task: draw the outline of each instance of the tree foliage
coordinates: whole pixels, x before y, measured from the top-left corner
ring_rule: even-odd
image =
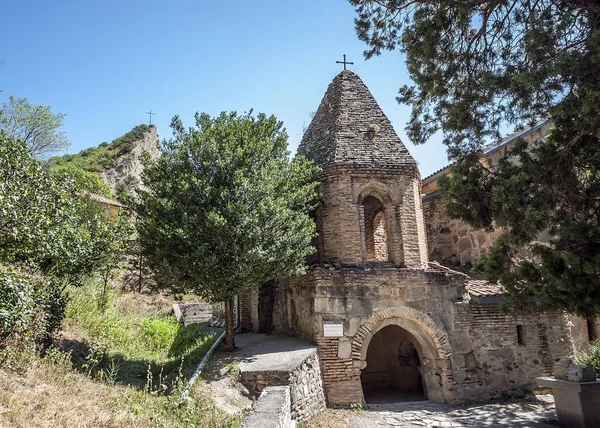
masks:
[[[8,102],[3,104],[0,110],[0,129],[4,131],[10,140],[19,140],[26,143],[35,157],[42,158],[46,157],[50,154],[64,149],[70,144],[62,127],[65,113],[58,113],[54,114],[48,106],[30,104],[27,98],[17,98],[10,96]]]
[[[315,236],[315,224],[308,215],[317,203],[316,180],[317,168],[303,158],[289,159],[287,148],[287,135],[275,117],[230,112],[213,118],[205,114],[196,114],[196,127],[185,129],[179,118],[175,117],[172,122],[174,138],[164,143],[161,158],[147,164],[143,174],[143,181],[147,189],[139,192],[140,202],[137,207],[139,238],[146,261],[153,271],[158,286],[175,293],[193,292],[212,301],[227,301],[240,292],[273,279],[304,271],[306,258],[314,251],[311,241]]]
[[[415,84],[401,87],[398,100],[412,105],[412,115],[406,131],[415,143],[424,143],[434,132],[442,132],[451,157],[456,160],[451,177],[441,180],[441,190],[451,217],[463,219],[478,228],[502,227],[505,233],[476,264],[475,268],[493,280],[500,280],[517,303],[536,295],[537,302],[546,307],[565,309],[586,316],[600,313],[600,230],[598,222],[600,195],[600,3],[590,0],[499,0],[490,2],[442,0],[406,0],[374,1],[350,0],[357,10],[356,26],[359,37],[369,44],[367,58],[398,47],[406,56],[409,73]],[[485,142],[497,137],[502,125],[524,126],[538,117],[550,117],[554,126],[544,140],[528,146],[523,140],[493,170],[480,161],[478,151]],[[540,233],[550,233],[550,242],[544,244],[537,242]]]
[[[99,204],[85,197],[74,181],[67,176],[57,178],[48,172],[44,163],[34,159],[25,143],[10,141],[0,131],[0,263],[22,267],[39,278],[28,287],[34,289],[36,306],[45,310],[45,327],[49,335],[59,327],[67,300],[63,290],[69,285],[79,285],[88,277],[104,268],[118,246],[117,241],[125,239],[118,231],[123,228],[118,220],[113,219]],[[20,287],[25,290],[26,281],[16,282],[2,272],[4,283],[8,286]],[[15,296],[26,296],[24,292]]]

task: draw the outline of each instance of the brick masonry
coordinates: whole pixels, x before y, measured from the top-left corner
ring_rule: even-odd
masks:
[[[251,312],[252,304],[252,290],[248,290],[240,294],[240,326],[243,332],[248,332],[252,330],[252,310]]]
[[[427,205],[424,218],[420,176],[417,166],[364,84],[353,72],[345,71],[337,76],[330,85],[297,151],[323,168],[321,179],[322,201],[316,212],[318,236],[316,259],[307,275],[280,280],[276,285],[269,320],[274,332],[296,336],[317,344],[324,391],[329,406],[347,406],[364,402],[361,374],[366,367],[371,338],[384,328],[402,329],[418,354],[423,388],[429,400],[440,402],[483,401],[498,397],[519,394],[531,389],[533,379],[541,374],[551,373],[557,358],[572,354],[586,342],[581,328],[585,322],[554,313],[529,310],[523,314],[502,313],[497,304],[485,305],[471,299],[465,285],[465,276],[457,272],[428,269],[428,246],[436,258],[465,265],[475,246],[483,252],[492,237],[464,230],[458,225],[450,224],[439,215],[439,206]],[[261,322],[259,290],[252,290],[250,299],[252,328],[256,331]],[[325,323],[341,323],[344,333],[339,337],[324,337]],[[381,243],[383,235],[387,249],[387,261],[374,258],[377,239]],[[373,221],[379,212],[383,212],[385,231],[378,230]]]

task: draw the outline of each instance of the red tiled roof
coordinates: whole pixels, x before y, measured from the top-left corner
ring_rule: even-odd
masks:
[[[478,297],[487,297],[500,296],[505,294],[505,290],[501,285],[493,284],[486,280],[473,279],[468,275],[464,273],[453,270],[434,261],[428,263],[429,267],[433,269],[442,270],[449,273],[462,276],[467,279],[466,286],[466,290],[471,296]]]
[[[499,296],[504,294],[505,290],[502,286],[497,284],[493,284],[486,280],[478,280],[470,279],[466,284],[466,288],[470,295],[477,297],[486,297]]]

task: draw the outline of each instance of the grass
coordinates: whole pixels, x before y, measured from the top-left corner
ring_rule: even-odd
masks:
[[[189,406],[180,406],[178,394],[165,395],[151,394],[130,386],[100,382],[72,369],[68,354],[56,351],[37,361],[24,373],[19,375],[0,369],[0,426],[23,427],[219,427],[237,427],[240,423],[239,418],[228,416],[216,408],[210,398],[193,391]]]
[[[177,377],[190,377],[196,365],[214,342],[214,337],[203,333],[197,325],[183,326],[179,324],[175,317],[170,315],[170,306],[163,301],[159,309],[150,309],[152,304],[135,304],[114,291],[109,294],[106,304],[103,308],[97,303],[101,301],[101,289],[98,284],[92,283],[70,291],[71,299],[67,307],[64,328],[67,339],[66,349],[72,350],[81,363],[81,368],[93,375],[108,377],[118,368],[117,381],[142,388],[148,387],[148,383],[169,389]],[[137,300],[152,299],[138,295]]]
[[[101,288],[95,282],[69,292],[71,296],[60,340],[41,357],[32,349],[15,349],[7,360],[11,363],[0,368],[0,426],[35,427],[67,426],[88,427],[104,426],[111,427],[236,427],[240,425],[241,414],[229,415],[217,408],[201,381],[190,393],[189,405],[181,405],[179,399],[186,381],[215,338],[205,335],[196,326],[182,327],[170,313],[171,301],[163,297],[111,292],[104,310],[99,307]]]

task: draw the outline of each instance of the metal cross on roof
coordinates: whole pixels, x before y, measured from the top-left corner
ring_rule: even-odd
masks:
[[[346,54],[343,54],[343,61],[336,61],[336,63],[345,65],[344,66],[344,70],[346,70],[346,65],[348,64],[352,65],[355,63],[351,62],[347,62],[346,59]]]
[[[151,108],[149,112],[146,112],[146,114],[149,114],[149,125],[152,125],[152,115],[156,115],[155,114],[154,112],[153,114]]]

